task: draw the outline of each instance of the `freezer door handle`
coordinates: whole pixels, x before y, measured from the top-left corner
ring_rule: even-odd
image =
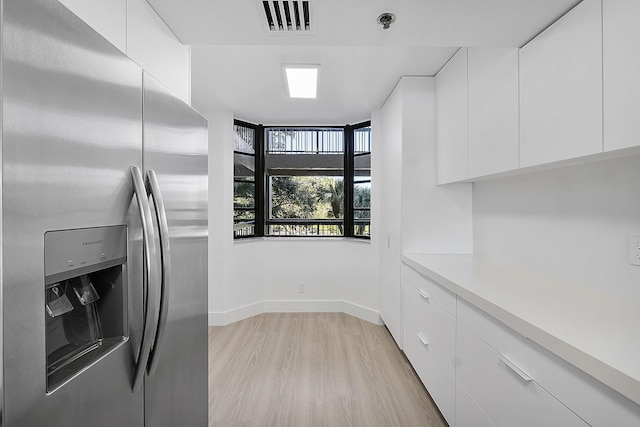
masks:
[[[161,274],[160,301],[160,307],[158,325],[154,343],[151,352],[148,364],[148,374],[152,375],[157,367],[159,358],[158,354],[160,350],[166,327],[168,313],[169,297],[169,292],[171,284],[171,258],[169,232],[166,212],[157,178],[154,170],[147,171],[147,179],[151,196],[154,202],[156,216],[158,227],[161,252],[161,263],[162,267]]]
[[[136,392],[143,380],[158,322],[158,311],[157,302],[159,298],[158,291],[158,276],[157,267],[155,263],[156,257],[155,235],[149,200],[140,169],[132,165],[131,171],[134,187],[134,195],[137,201],[140,212],[141,222],[143,233],[143,291],[146,296],[144,300],[144,320],[142,337],[137,361],[134,370],[132,389]]]

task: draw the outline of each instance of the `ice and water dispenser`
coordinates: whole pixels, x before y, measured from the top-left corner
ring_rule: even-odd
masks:
[[[47,392],[53,391],[127,339],[127,296],[126,287],[127,231],[126,226],[112,226],[47,232],[44,237],[46,336]]]

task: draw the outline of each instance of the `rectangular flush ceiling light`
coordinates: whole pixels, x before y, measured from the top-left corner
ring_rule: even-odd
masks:
[[[319,70],[319,65],[285,65],[284,67],[285,77],[290,98],[304,98],[313,99],[317,98]]]

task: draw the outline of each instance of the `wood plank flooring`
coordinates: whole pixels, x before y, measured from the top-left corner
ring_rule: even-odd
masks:
[[[343,426],[392,427],[399,426],[442,427],[446,424],[413,370],[400,351],[386,328],[372,324],[342,313],[270,313],[257,316],[223,327],[209,327],[209,425],[218,427],[249,426],[299,427],[324,426],[339,427]]]

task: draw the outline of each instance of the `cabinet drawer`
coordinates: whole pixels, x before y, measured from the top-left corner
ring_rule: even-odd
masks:
[[[405,320],[404,352],[429,393],[448,423],[453,426],[455,413],[455,381],[454,374],[448,369],[444,365],[440,359],[429,349],[429,345],[425,345],[422,338],[417,334],[414,322]]]
[[[425,343],[425,350],[438,357],[449,371],[454,372],[455,350],[455,336],[456,320],[430,298],[416,288],[409,282],[404,279],[404,303],[406,331],[405,340],[412,339],[419,336]]]
[[[572,365],[538,345],[522,336],[495,319],[460,298],[458,304],[458,320],[500,354],[511,358],[539,384],[592,426],[640,426],[640,405],[636,404]]]
[[[535,427],[542,426],[553,427],[588,426],[585,422],[529,377],[527,373],[519,370],[511,361],[500,355],[463,325],[458,322],[457,333],[457,347],[460,354],[456,368],[456,377],[462,387],[466,389],[479,406],[496,425],[503,426]]]
[[[462,386],[456,381],[456,420],[455,427],[495,427],[495,425],[481,409]]]
[[[437,284],[406,265],[403,265],[403,278],[412,284],[417,289],[421,291],[443,308],[446,311],[455,317],[456,313],[456,295],[448,290]]]

